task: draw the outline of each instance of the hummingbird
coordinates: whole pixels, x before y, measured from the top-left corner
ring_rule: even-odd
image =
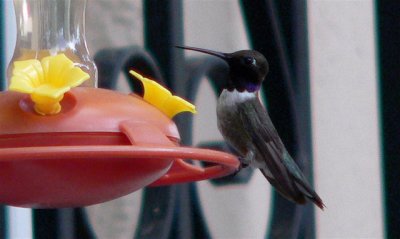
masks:
[[[287,151],[272,122],[267,111],[262,104],[259,98],[259,93],[262,83],[269,71],[269,65],[267,59],[260,53],[254,50],[242,50],[231,53],[224,53],[195,47],[179,46],[175,46],[178,48],[200,52],[218,57],[224,60],[229,65],[229,76],[225,86],[218,99],[217,108],[217,120],[218,128],[225,140],[238,152],[242,167],[250,166],[259,169],[265,177],[276,190],[287,199],[298,204],[303,204],[310,200],[323,210],[324,206],[323,202],[310,185],[300,169]]]

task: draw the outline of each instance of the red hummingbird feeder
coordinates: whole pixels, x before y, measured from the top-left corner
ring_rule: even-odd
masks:
[[[239,162],[235,156],[222,152],[179,145],[180,136],[172,116],[181,111],[178,107],[188,104],[151,81],[143,82],[145,90],[144,99],[134,94],[127,95],[109,90],[87,87],[78,87],[71,89],[89,79],[95,86],[95,66],[80,59],[87,59],[87,50],[85,46],[84,32],[78,27],[65,27],[65,24],[82,24],[85,1],[78,1],[74,4],[83,4],[83,7],[76,6],[63,13],[77,16],[68,18],[59,15],[60,19],[73,19],[76,23],[62,23],[60,27],[71,30],[68,40],[71,44],[62,44],[64,48],[60,46],[60,38],[54,35],[55,43],[51,42],[36,47],[24,48],[25,41],[36,42],[31,39],[42,31],[27,34],[20,29],[17,39],[19,43],[9,68],[9,91],[0,92],[0,203],[14,206],[38,208],[79,207],[104,202],[130,193],[147,186],[158,186],[190,182],[225,176],[238,170]],[[30,15],[29,10],[36,14],[35,7],[41,0],[28,2],[33,6],[22,6],[26,1],[14,0],[17,18],[23,18],[18,24],[42,20],[46,15],[55,16],[47,11],[54,11],[54,6],[37,15]],[[210,162],[207,167],[191,165],[191,159]],[[58,5],[64,1],[58,1],[53,3]],[[72,43],[77,45],[69,49],[64,47],[71,47]],[[79,53],[70,49],[81,49]],[[56,34],[60,32],[53,29],[52,33]],[[21,13],[23,7],[25,12]]]

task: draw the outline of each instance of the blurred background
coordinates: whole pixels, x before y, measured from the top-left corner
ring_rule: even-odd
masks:
[[[323,212],[312,205],[296,206],[275,194],[269,184],[258,171],[247,169],[232,178],[158,188],[147,188],[113,201],[80,209],[37,210],[3,207],[0,212],[0,238],[324,238],[400,238],[400,196],[398,188],[400,172],[400,132],[399,119],[400,93],[398,52],[400,54],[400,4],[395,0],[378,1],[366,0],[257,0],[253,1],[203,0],[140,1],[136,0],[88,0],[86,12],[86,35],[88,47],[99,68],[99,86],[131,93],[132,80],[125,76],[124,69],[136,66],[135,55],[145,52],[154,62],[166,85],[178,94],[192,100],[198,108],[198,114],[193,117],[185,115],[176,118],[184,144],[223,149],[224,145],[216,125],[215,107],[219,89],[207,79],[226,74],[225,66],[220,61],[191,52],[185,52],[175,49],[174,45],[194,46],[226,52],[252,48],[261,51],[270,62],[271,70],[264,84],[263,95],[272,119],[289,150],[309,177],[327,207]],[[2,71],[4,83],[6,67],[14,52],[16,29],[13,1],[3,0],[0,5]],[[119,72],[118,77],[109,78],[102,76],[101,71]]]

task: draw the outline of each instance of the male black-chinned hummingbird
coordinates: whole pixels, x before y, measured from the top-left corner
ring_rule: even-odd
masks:
[[[253,50],[243,50],[231,53],[223,53],[210,50],[193,47],[176,46],[178,48],[200,52],[215,56],[224,60],[229,66],[229,77],[226,86],[219,97],[217,107],[217,118],[219,130],[227,142],[236,149],[239,154],[242,165],[249,165],[256,168],[259,168],[265,177],[275,188],[279,192],[287,199],[296,203],[303,204],[310,200],[323,210],[324,205],[321,199],[309,184],[307,180],[286,149],[279,136],[266,110],[261,103],[259,99],[259,92],[261,85],[269,70],[268,62],[262,54]]]

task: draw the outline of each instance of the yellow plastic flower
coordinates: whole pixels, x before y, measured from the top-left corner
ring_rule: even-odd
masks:
[[[130,74],[131,74],[142,82],[144,89],[144,95],[143,97],[145,101],[151,104],[157,108],[165,114],[170,118],[174,117],[176,114],[187,111],[189,112],[196,113],[196,110],[194,105],[181,98],[177,96],[173,96],[170,91],[154,81],[144,77],[131,69]]]
[[[90,76],[78,67],[67,57],[63,54],[57,54],[59,55],[45,57],[40,61],[35,59],[14,62],[14,67],[9,90],[30,94],[32,100],[35,104],[35,111],[42,115],[58,114],[61,110],[60,102],[63,98],[64,94],[72,88],[81,84],[86,80],[90,78]]]

